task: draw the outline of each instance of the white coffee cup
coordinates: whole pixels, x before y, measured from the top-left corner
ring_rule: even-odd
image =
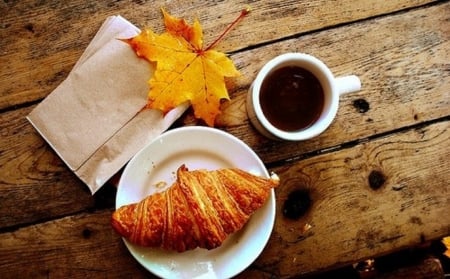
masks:
[[[254,127],[262,134],[270,139],[297,141],[310,139],[320,134],[328,128],[336,116],[339,104],[339,95],[360,90],[361,86],[360,80],[357,76],[353,75],[335,78],[329,68],[320,60],[310,55],[302,53],[285,53],[274,58],[264,65],[257,75],[248,92],[246,105],[249,118]],[[322,108],[319,113],[316,120],[311,123],[306,127],[293,130],[286,130],[278,127],[271,122],[263,110],[260,97],[262,87],[264,82],[279,69],[293,66],[302,68],[312,74],[318,81],[322,89],[321,91]],[[269,105],[277,106],[276,100]],[[276,112],[277,107],[273,107]]]

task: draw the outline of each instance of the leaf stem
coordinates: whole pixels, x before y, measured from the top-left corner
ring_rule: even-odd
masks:
[[[207,47],[203,50],[206,51],[207,51],[213,48],[223,39],[225,35],[229,33],[229,31],[243,19],[246,15],[250,13],[251,10],[250,7],[245,7],[247,8],[242,9],[240,14],[224,31],[220,36]]]

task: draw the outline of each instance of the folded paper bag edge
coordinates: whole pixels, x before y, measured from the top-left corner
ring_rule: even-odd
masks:
[[[72,169],[64,158],[52,144],[38,128],[34,126],[33,122],[26,117],[33,126],[47,142],[50,146],[61,159],[77,176],[80,179],[87,185],[93,195],[113,176],[128,163],[130,159],[148,144],[154,140],[165,131],[186,111],[189,106],[189,103],[184,103],[168,112],[156,126],[152,125],[145,127],[145,123],[137,126],[140,128],[148,128],[150,135],[144,136],[144,139],[138,138],[133,141],[134,144],[130,144],[131,150],[127,153],[123,153],[116,157],[108,158],[110,154],[104,150],[110,148],[107,144],[118,140],[113,137],[96,151],[86,162],[76,169]],[[147,109],[140,113],[147,117],[151,114],[163,114],[159,111]],[[134,124],[135,121],[145,122],[145,120],[136,117],[129,121]],[[120,140],[124,140],[123,136]],[[152,135],[151,131],[155,132]],[[103,164],[98,163],[103,161]],[[140,141],[142,143],[136,143]]]
[[[189,106],[187,102],[173,109],[163,116],[161,111],[152,109],[147,109],[142,111],[118,132],[116,136],[112,138],[96,151],[88,161],[84,164],[75,172],[82,181],[89,186],[92,195],[98,190],[113,176],[129,162],[133,157],[165,131],[186,111]],[[134,134],[136,130],[142,131],[138,134]]]
[[[93,55],[105,44],[112,39],[127,37],[126,38],[134,36],[140,33],[140,29],[135,26],[130,22],[124,18],[120,15],[116,15],[114,16],[109,16],[103,23],[99,29],[94,37],[88,45],[72,69],[74,70],[80,65],[82,65],[87,59]]]

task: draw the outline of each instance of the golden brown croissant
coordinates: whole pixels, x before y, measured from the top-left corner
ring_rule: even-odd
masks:
[[[170,188],[163,192],[151,195],[138,203],[122,206],[112,214],[112,227],[121,235],[133,243],[142,246],[156,247],[181,252],[199,247],[209,249],[219,247],[228,235],[241,229],[253,213],[264,204],[268,197],[271,189],[278,186],[278,179],[269,179],[256,176],[239,169],[223,169],[211,171],[201,170],[190,171],[183,165],[177,171],[177,180]]]

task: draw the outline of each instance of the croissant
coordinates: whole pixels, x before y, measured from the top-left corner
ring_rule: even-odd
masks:
[[[203,170],[189,171],[183,164],[177,171],[177,180],[166,191],[150,195],[138,203],[126,205],[119,208],[112,215],[112,226],[116,232],[127,239],[132,243],[142,246],[155,247],[181,252],[198,248],[212,249],[220,246],[227,236],[241,229],[255,211],[263,205],[269,196],[271,189],[278,186],[279,182],[277,177],[269,179],[256,176],[236,168],[223,169],[211,171]]]

